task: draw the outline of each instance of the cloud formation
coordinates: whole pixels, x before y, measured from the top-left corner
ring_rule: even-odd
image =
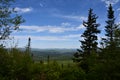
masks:
[[[83,16],[79,16],[71,15],[59,15],[55,14],[54,16],[62,18],[71,20],[80,21],[87,20],[87,17]]]
[[[63,40],[61,41],[65,40],[63,41],[69,40],[73,40],[75,38],[79,38],[81,34],[69,34],[71,35],[58,36],[39,36],[25,35],[21,35],[23,36],[18,35],[14,36],[15,39],[19,39],[23,40],[24,39],[28,39],[28,37],[31,37],[32,40],[40,40],[53,41],[57,41],[55,40],[59,41]]]
[[[118,8],[117,11],[120,11],[120,8]]]
[[[68,31],[66,32],[73,31],[77,31],[85,28],[84,27],[82,24],[78,26],[74,26],[68,23],[63,23],[59,26],[54,26],[50,25],[44,26],[28,26],[24,25],[20,26],[20,28],[22,31],[33,32],[46,32],[44,31],[51,33],[62,33]]]
[[[106,7],[110,6],[108,5],[110,4],[114,5],[118,3],[120,1],[118,0],[100,0],[106,4]]]
[[[34,9],[30,8],[22,8],[16,7],[15,10],[16,11],[20,13],[25,13],[30,12]]]

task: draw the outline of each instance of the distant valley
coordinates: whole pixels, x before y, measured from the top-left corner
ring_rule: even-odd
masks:
[[[37,61],[43,60],[46,61],[48,56],[50,57],[50,60],[72,60],[73,55],[76,51],[76,49],[41,49],[33,48],[32,47],[31,52],[33,55],[33,59]],[[24,51],[26,49],[22,48],[20,49]]]

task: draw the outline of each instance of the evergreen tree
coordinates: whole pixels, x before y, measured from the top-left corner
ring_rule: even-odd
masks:
[[[114,34],[115,36],[114,40],[116,47],[120,48],[120,28],[116,29]],[[118,24],[118,26],[119,26],[119,25]]]
[[[100,33],[100,29],[99,31],[98,28],[100,24],[96,23],[96,19],[99,17],[95,16],[97,15],[93,13],[93,9],[89,9],[88,18],[89,19],[85,22],[84,20],[83,23],[83,24],[86,29],[82,35],[80,36],[84,38],[84,39],[80,41],[81,43],[81,49],[78,49],[78,52],[74,54],[74,56],[73,61],[76,62],[80,62],[80,63],[79,67],[80,65],[82,69],[86,71],[84,72],[88,72],[89,70],[89,66],[88,68],[89,64],[87,60],[87,58],[91,56],[93,54],[91,53],[96,53],[97,51],[98,46],[97,48],[98,41],[97,43],[97,39],[98,40],[97,34]]]
[[[31,38],[29,36],[28,43],[28,49],[30,52],[31,46]]]
[[[98,39],[97,34],[100,33],[100,30],[98,30],[99,25],[100,24],[96,23],[96,19],[99,17],[95,16],[97,15],[92,12],[94,10],[90,9],[89,12],[88,17],[88,21],[85,22],[84,20],[83,25],[84,25],[86,29],[82,35],[80,36],[84,38],[85,39],[80,41],[81,43],[81,49],[83,49],[78,51],[80,52],[80,51],[84,54],[82,55],[90,55],[92,51],[97,52],[97,48],[98,42],[97,41]]]
[[[112,47],[114,45],[115,37],[115,32],[118,28],[118,24],[117,26],[115,23],[114,11],[112,5],[110,4],[108,8],[108,15],[107,16],[108,20],[106,22],[107,25],[105,27],[106,35],[105,33],[106,38],[104,40],[106,44],[106,46]]]
[[[30,54],[31,50],[31,38],[29,37],[28,39],[28,43],[26,48],[26,52]]]

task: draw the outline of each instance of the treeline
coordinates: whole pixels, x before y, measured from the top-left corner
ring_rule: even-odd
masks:
[[[85,74],[83,70],[79,68],[74,64],[70,64],[66,65],[64,64],[60,64],[55,61],[51,61],[48,59],[47,63],[45,63],[42,61],[38,62],[34,62],[32,59],[31,55],[26,52],[27,51],[22,52],[19,50],[15,48],[13,48],[10,50],[9,51],[3,48],[0,48],[0,80],[77,80],[81,79],[83,80],[84,78],[84,74]]]
[[[116,19],[114,15],[114,11],[112,6],[111,3],[108,7],[107,14],[107,19],[109,19],[105,21],[106,23],[106,25],[104,27],[105,33],[105,37],[101,38],[100,45],[99,47],[98,44],[98,35],[96,34],[100,34],[101,30],[100,31],[98,27],[101,25],[97,22],[98,15],[97,17],[96,14],[93,13],[93,9],[90,9],[88,15],[88,19],[87,21],[83,21],[83,26],[84,24],[85,29],[84,33],[80,36],[83,37],[83,40],[80,40],[81,44],[80,49],[78,49],[78,53],[77,51],[74,55],[73,61],[84,71],[87,76],[85,80],[119,80],[120,78],[120,28],[119,26],[120,24],[117,24],[115,21]]]
[[[0,48],[0,80],[119,80],[120,76],[120,56],[119,52],[116,51],[115,53],[108,53],[110,52],[109,50],[105,50],[104,53],[98,56],[96,53],[93,53],[83,60],[82,60],[79,62],[67,64],[61,64],[56,61],[51,61],[48,56],[48,59],[46,63],[45,63],[42,61],[37,62],[33,61],[32,56],[33,55],[28,54],[26,51],[22,52],[19,50],[15,48],[13,48],[10,50],[9,51],[3,48]]]

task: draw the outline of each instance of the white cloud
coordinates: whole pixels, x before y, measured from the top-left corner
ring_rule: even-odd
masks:
[[[63,36],[65,38],[78,38],[82,35],[80,34],[69,34],[71,35]]]
[[[59,36],[37,36],[25,35],[19,36],[21,35],[15,35],[17,36],[14,35],[15,40],[16,39],[21,39],[21,40],[25,39],[24,40],[29,38],[27,37],[31,37],[32,40],[40,40],[53,41],[57,41],[55,40],[59,41],[64,40],[64,41],[69,40],[75,40],[77,37],[77,39],[81,37],[79,36],[82,34],[69,34],[71,35]]]
[[[65,40],[67,39],[58,38],[60,37],[50,36],[14,36],[15,39],[23,39],[21,40],[26,39],[28,39],[28,37],[31,37],[32,40],[45,40],[49,41],[56,40]]]
[[[118,18],[117,24],[120,24],[120,8],[117,9],[118,13],[117,20]]]
[[[120,11],[120,8],[118,8],[117,11]]]
[[[61,17],[69,19],[78,20],[76,21],[86,20],[86,17],[78,16],[71,16],[67,15],[69,16],[61,16]]]
[[[32,32],[45,32],[46,31],[50,33],[62,33],[68,31],[77,31],[85,28],[84,27],[82,24],[78,26],[74,26],[68,23],[63,23],[59,26],[53,26],[49,25],[45,26],[23,26],[25,25],[21,26],[20,25],[20,29],[23,31]]]
[[[85,27],[84,28],[83,24],[82,24],[77,27],[78,31],[80,29],[84,29]]]
[[[60,25],[64,26],[72,26],[70,25],[72,24],[65,22]]]
[[[33,11],[32,10],[32,8],[22,8],[16,7],[15,10],[16,11],[20,13],[25,13]]]
[[[54,16],[67,19],[79,21],[87,20],[87,17],[81,16],[68,15],[60,15],[54,14]]]
[[[114,5],[118,3],[120,1],[118,0],[100,0],[106,4],[106,7],[110,6],[108,5],[110,4]]]

